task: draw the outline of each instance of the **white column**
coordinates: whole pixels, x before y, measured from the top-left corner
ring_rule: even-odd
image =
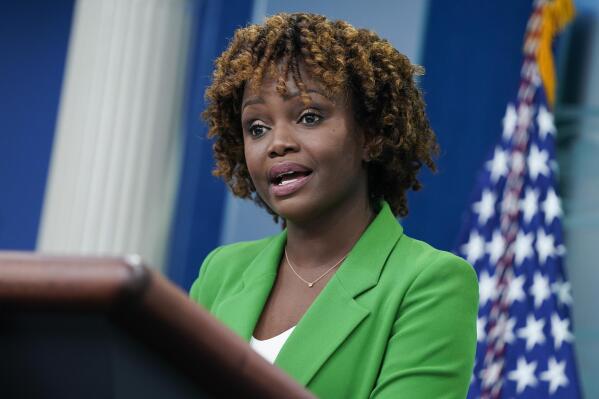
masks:
[[[190,0],[79,0],[76,6],[54,145],[38,242],[39,251],[72,254],[112,254],[137,253],[153,266],[163,267],[167,240],[178,180],[181,141],[182,111],[192,18]]]

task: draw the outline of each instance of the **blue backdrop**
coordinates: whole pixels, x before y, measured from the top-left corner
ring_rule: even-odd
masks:
[[[521,58],[521,47],[527,19],[531,10],[532,1],[511,0],[484,2],[472,0],[456,0],[452,1],[432,0],[429,11],[423,57],[426,74],[422,81],[428,113],[433,128],[438,136],[442,151],[438,161],[438,174],[423,173],[424,189],[409,196],[410,214],[402,223],[409,235],[426,241],[436,247],[446,250],[452,250],[457,241],[464,211],[469,204],[477,173],[502,131],[502,120],[508,100],[512,98],[518,87]]]
[[[214,60],[225,48],[235,29],[245,25],[249,22],[253,6],[253,1],[237,0],[225,1],[215,0],[205,0],[196,3],[196,28],[194,33],[195,47],[191,55],[192,69],[187,105],[187,116],[185,122],[185,149],[183,166],[171,237],[169,256],[167,263],[169,278],[182,287],[187,290],[197,275],[200,264],[209,251],[219,245],[225,195],[225,184],[211,175],[214,162],[212,157],[211,142],[206,139],[207,128],[204,122],[200,120],[200,114],[205,107],[204,98],[204,90],[210,83]]]
[[[74,0],[54,1],[31,0],[27,1],[0,1],[0,249],[13,249],[30,250],[35,248],[57,115],[72,18]]]

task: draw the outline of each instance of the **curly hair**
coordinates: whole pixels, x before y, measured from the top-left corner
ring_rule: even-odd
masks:
[[[286,80],[293,79],[304,101],[310,101],[299,71],[299,63],[303,62],[312,77],[321,84],[326,95],[334,96],[344,90],[351,95],[356,121],[364,129],[369,159],[367,163],[368,192],[374,210],[381,199],[387,200],[395,216],[404,216],[408,214],[407,191],[421,189],[417,174],[424,164],[432,171],[436,170],[433,158],[439,150],[435,135],[429,124],[422,95],[414,80],[414,75],[423,75],[423,68],[413,64],[386,40],[369,30],[355,28],[345,21],[332,21],[323,16],[306,13],[282,13],[267,18],[263,24],[254,24],[237,30],[228,47],[216,61],[212,84],[206,90],[207,107],[202,115],[209,125],[208,137],[216,139],[213,146],[216,167],[212,174],[222,177],[236,196],[251,199],[278,217],[257,195],[245,161],[241,119],[241,102],[246,84],[259,85],[266,74],[277,77],[276,89],[281,95],[286,93]]]

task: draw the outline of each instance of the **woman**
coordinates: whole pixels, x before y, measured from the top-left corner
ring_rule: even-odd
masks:
[[[219,247],[205,259],[190,296],[250,343],[256,350],[322,398],[462,398],[466,395],[474,358],[478,293],[476,276],[471,266],[457,257],[405,236],[395,217],[407,215],[407,191],[420,189],[417,173],[424,164],[434,170],[433,157],[437,151],[436,140],[424,112],[424,103],[412,77],[421,70],[375,33],[314,14],[278,14],[259,24],[238,30],[226,51],[217,60],[212,84],[207,91],[208,107],[204,114],[215,142],[216,175],[223,177],[236,196],[253,199],[275,217],[284,219],[285,229],[274,237]]]

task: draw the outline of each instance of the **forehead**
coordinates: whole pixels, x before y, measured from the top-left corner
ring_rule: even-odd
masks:
[[[291,95],[299,93],[300,90],[293,75],[292,68],[287,68],[281,60],[271,67],[267,67],[267,70],[260,81],[258,77],[254,77],[247,81],[244,88],[244,98],[249,95],[258,95],[265,90],[269,91],[277,88],[281,79],[286,72],[287,74],[284,81],[287,94]],[[298,66],[299,78],[307,89],[323,89],[322,84],[313,75],[303,61],[299,61]]]
[[[278,62],[274,68],[269,68],[261,81],[257,81],[250,79],[244,86],[242,102],[244,102],[252,97],[261,97],[267,95],[271,95],[276,93],[285,99],[298,97],[301,92],[295,79],[291,68],[288,69],[287,75],[284,81],[284,91],[281,87],[280,81],[286,69],[282,62]],[[347,91],[342,88],[338,88],[332,92],[311,72],[309,68],[301,59],[298,64],[299,79],[303,85],[306,94],[316,93],[335,103],[343,103],[347,101]]]

